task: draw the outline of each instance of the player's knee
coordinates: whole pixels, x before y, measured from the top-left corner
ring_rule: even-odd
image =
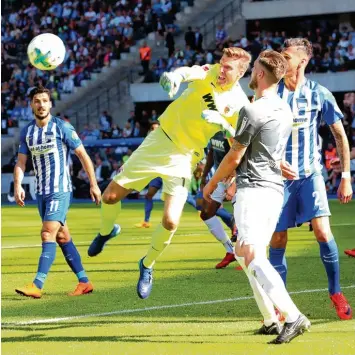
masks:
[[[270,244],[271,247],[274,248],[285,248],[287,244],[287,232],[275,232],[272,237]]]
[[[148,192],[145,196],[145,199],[148,200],[152,200],[154,195],[149,193]]]
[[[177,229],[178,224],[179,223],[175,221],[170,217],[164,216],[162,222],[163,227],[166,229],[170,231],[173,231]]]
[[[116,204],[119,200],[118,195],[112,192],[104,192],[103,196],[102,194],[102,199],[103,203],[108,204]]]
[[[203,206],[202,210],[201,211],[200,218],[204,221],[205,221],[215,216],[216,215],[215,211],[214,211],[208,206]]]
[[[55,241],[55,237],[54,232],[46,228],[43,228],[41,231],[41,236],[42,242],[51,242]]]
[[[56,242],[60,245],[64,244],[70,241],[70,236],[69,236],[65,233],[61,231],[59,231],[56,236]]]
[[[314,233],[317,240],[317,241],[322,242],[328,242],[333,236],[326,229],[318,228],[319,229],[314,229]]]

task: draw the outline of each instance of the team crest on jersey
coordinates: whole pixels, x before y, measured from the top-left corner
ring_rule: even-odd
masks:
[[[239,134],[243,132],[246,126],[248,119],[247,115],[246,117],[245,115],[243,118],[240,126],[237,133]]]

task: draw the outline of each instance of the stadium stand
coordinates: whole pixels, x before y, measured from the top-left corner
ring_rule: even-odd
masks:
[[[93,73],[100,73],[103,67],[110,66],[110,61],[121,59],[121,54],[129,52],[130,48],[138,40],[143,38],[156,27],[158,22],[167,27],[173,27],[177,33],[179,28],[174,25],[175,14],[181,5],[179,1],[122,0],[117,2],[107,1],[71,1],[57,0],[53,3],[49,2],[42,2],[40,6],[34,2],[29,5],[27,1],[20,1],[14,2],[12,11],[2,15],[2,101],[8,117],[8,127],[17,126],[19,117],[25,120],[31,119],[31,112],[26,101],[26,95],[28,88],[33,86],[37,83],[41,83],[51,89],[54,103],[63,95],[74,92],[76,87],[80,86],[83,80],[90,80]],[[51,32],[58,35],[65,42],[67,51],[64,63],[54,71],[47,73],[31,67],[26,59],[26,49],[28,44],[35,35],[46,32]]]

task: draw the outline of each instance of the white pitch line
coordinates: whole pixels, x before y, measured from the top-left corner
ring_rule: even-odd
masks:
[[[246,297],[241,297],[224,299],[207,301],[196,302],[192,302],[180,304],[164,305],[133,309],[121,310],[109,312],[87,314],[75,316],[71,316],[55,318],[41,319],[27,321],[15,322],[3,322],[2,325],[3,327],[10,326],[21,326],[41,324],[57,323],[65,321],[77,320],[78,319],[108,316],[123,314],[127,314],[150,311],[185,307],[200,305],[206,305],[222,303],[229,302],[233,302],[252,299],[255,297],[248,296],[244,296]],[[325,288],[323,289],[318,289],[304,290],[289,292],[291,294],[316,293],[319,292],[329,291]],[[344,289],[355,288],[355,285],[350,285],[341,288]]]
[[[9,245],[1,246],[1,249],[10,249],[27,248],[31,248],[40,247],[43,245],[41,244],[26,244],[21,245]],[[202,234],[200,233],[180,233],[182,234],[177,233],[176,235],[181,236],[199,236]],[[353,223],[341,223],[339,224],[332,224],[331,227],[346,226],[355,226],[355,224]],[[150,236],[146,236],[148,237],[142,236],[144,237],[136,237],[129,239],[132,240],[142,240],[149,239],[152,237]],[[92,242],[92,239],[91,241],[87,241],[75,242],[76,245],[87,244]],[[126,241],[129,242],[129,240]]]

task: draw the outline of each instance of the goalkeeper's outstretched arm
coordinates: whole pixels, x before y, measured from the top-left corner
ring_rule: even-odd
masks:
[[[160,84],[164,90],[168,93],[171,99],[176,94],[179,89],[181,82],[192,81],[197,80],[201,80],[205,79],[207,74],[204,68],[208,69],[208,65],[203,67],[195,65],[191,67],[183,67],[179,68],[172,72],[164,72],[160,78]]]

